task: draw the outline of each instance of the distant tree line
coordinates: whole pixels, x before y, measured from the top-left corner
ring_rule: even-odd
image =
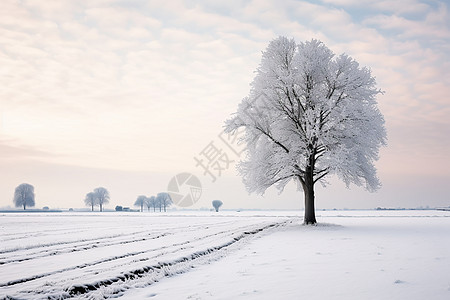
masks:
[[[171,206],[173,202],[169,194],[165,192],[161,192],[154,196],[149,197],[142,195],[138,196],[134,204],[136,206],[140,207],[141,213],[144,209],[144,205],[149,212],[152,207],[155,213],[157,210],[166,212],[167,208]],[[26,182],[16,187],[15,189],[13,201],[16,207],[22,207],[25,211],[27,207],[31,207],[35,206],[35,198],[34,187]],[[109,191],[103,187],[98,187],[91,192],[87,193],[84,200],[85,204],[90,207],[93,212],[96,206],[99,206],[99,211],[103,211],[104,205],[109,203],[110,197]],[[43,209],[49,209],[47,206]]]
[[[146,197],[148,196],[142,195],[138,196],[134,204],[135,206],[140,207],[140,211],[143,212],[144,206],[146,206],[149,212],[152,207],[154,212],[155,212],[158,208],[161,213],[164,209],[164,212],[166,212],[166,208],[173,204],[173,202],[169,194],[165,192],[161,192],[154,196]]]

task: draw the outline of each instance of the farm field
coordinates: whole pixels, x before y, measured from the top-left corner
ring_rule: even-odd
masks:
[[[301,212],[205,212],[170,212],[165,214],[143,213],[110,213],[0,214],[0,299],[120,298],[127,299],[293,299],[306,297],[312,299],[450,299],[450,212],[432,211],[317,211],[319,226],[301,226]]]

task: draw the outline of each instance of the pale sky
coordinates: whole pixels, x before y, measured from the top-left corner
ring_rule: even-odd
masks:
[[[450,6],[445,1],[381,0],[263,1],[127,1],[1,0],[0,5],[0,207],[13,206],[12,199],[15,187],[24,182],[35,185],[36,207],[83,207],[85,194],[102,185],[112,193],[108,209],[117,205],[132,206],[138,194],[151,195],[166,190],[171,177],[182,172],[191,172],[201,180],[204,190],[201,198],[194,208],[210,207],[213,199],[223,200],[225,208],[303,208],[303,193],[293,184],[281,195],[270,189],[264,197],[247,194],[233,163],[213,182],[193,160],[212,142],[232,159],[239,160],[219,139],[224,122],[247,94],[262,52],[270,41],[282,34],[299,42],[314,38],[322,41],[336,54],[346,53],[371,70],[384,94],[378,97],[379,107],[385,117],[389,145],[382,149],[376,166],[383,186],[377,193],[369,193],[353,185],[349,190],[332,177],[327,188],[316,187],[316,208],[349,208],[450,206],[449,186],[450,178]]]

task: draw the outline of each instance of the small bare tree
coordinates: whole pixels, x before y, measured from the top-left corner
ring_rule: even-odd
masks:
[[[166,207],[170,206],[173,203],[171,198],[169,194],[164,192],[161,193],[158,193],[156,198],[159,204],[160,210],[161,212],[163,208],[164,210],[165,213],[166,211]]]
[[[223,205],[223,202],[219,200],[213,200],[212,202],[212,206],[214,207],[216,212],[218,212],[220,207]]]
[[[143,212],[143,207],[146,202],[147,198],[147,197],[143,195],[139,195],[141,196],[138,196],[134,204],[135,206],[139,206],[140,207],[140,211]]]
[[[91,211],[94,211],[94,206],[98,205],[97,201],[96,200],[95,193],[93,192],[89,192],[86,196],[84,200],[84,201],[87,206],[91,206]]]
[[[150,196],[152,197],[147,197],[145,203],[146,207],[147,206],[149,212],[152,206],[155,212],[156,210],[156,205],[157,207],[156,202],[157,204],[156,199],[156,197],[154,196]]]
[[[16,187],[13,200],[16,207],[23,207],[24,210],[26,210],[26,206],[35,206],[35,199],[34,188],[31,184],[23,183]]]
[[[110,197],[110,195],[107,189],[103,187],[99,187],[99,188],[94,189],[95,198],[97,202],[100,207],[100,211],[103,211],[103,205],[109,203]]]

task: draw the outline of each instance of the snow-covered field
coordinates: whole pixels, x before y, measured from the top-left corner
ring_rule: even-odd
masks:
[[[98,298],[119,297],[123,299],[397,299],[450,299],[450,211],[318,211],[317,216],[320,224],[315,227],[301,225],[301,212],[171,212],[166,214],[142,213],[108,213],[0,214],[0,299]]]

